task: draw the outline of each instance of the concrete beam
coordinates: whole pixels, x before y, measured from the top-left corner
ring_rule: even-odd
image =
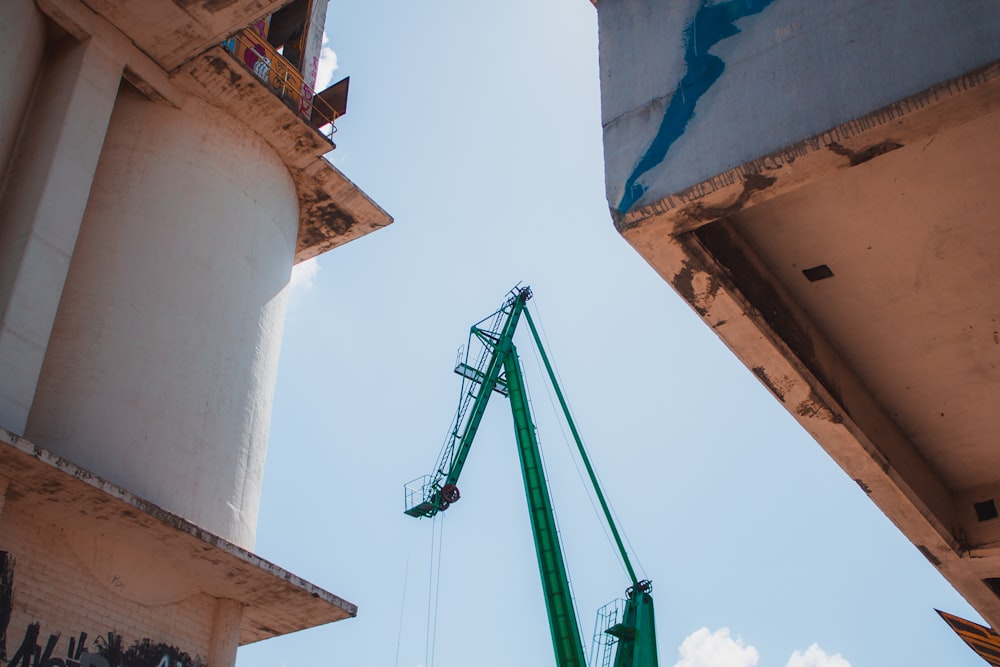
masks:
[[[101,44],[102,49],[117,58],[124,66],[124,77],[153,101],[161,101],[178,108],[182,105],[184,96],[181,90],[171,82],[167,73],[135,46],[134,42],[103,17],[95,13],[77,0],[35,0],[39,7],[46,15],[80,41],[92,39]]]
[[[51,50],[18,149],[11,163],[10,176],[0,197],[0,376],[7,379],[0,392],[0,424],[9,429],[23,432],[89,194],[121,78],[122,64],[93,41],[79,42],[68,36]]]
[[[223,598],[217,600],[213,620],[208,652],[208,664],[214,667],[235,667],[240,635],[240,627],[244,605],[236,600]]]
[[[87,0],[87,4],[123,32],[131,36],[136,45],[166,71],[173,72],[185,63],[253,22],[270,14],[287,4],[291,0],[229,0],[222,2],[215,0],[144,0],[140,2],[122,2],[118,0]]]

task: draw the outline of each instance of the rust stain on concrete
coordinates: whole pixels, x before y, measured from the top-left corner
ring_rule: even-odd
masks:
[[[836,423],[836,417],[833,412],[822,398],[814,391],[810,391],[810,395],[795,406],[794,412],[797,416],[805,418],[817,418]]]
[[[751,369],[755,376],[784,404],[785,398],[783,390],[778,385],[767,373],[765,369],[761,366],[754,366]]]
[[[683,267],[676,273],[671,281],[676,291],[703,317],[707,316],[721,286],[718,280],[715,276],[703,271],[698,271],[691,266],[689,262],[685,261]],[[699,277],[705,279],[704,289],[700,289],[696,282]]]

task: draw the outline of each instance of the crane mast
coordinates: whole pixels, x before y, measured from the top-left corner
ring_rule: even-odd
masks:
[[[610,648],[615,647],[613,667],[657,667],[654,621],[650,581],[637,579],[610,511],[599,485],[526,305],[533,295],[529,287],[515,287],[499,310],[471,327],[464,361],[458,363],[454,371],[463,378],[460,404],[433,473],[407,484],[405,514],[415,517],[433,517],[461,498],[457,484],[490,397],[494,392],[509,397],[523,479],[556,662],[559,667],[586,667],[582,642],[532,416],[513,337],[522,315],[529,325],[535,345],[539,351],[631,581],[624,604],[611,611],[602,610],[606,623],[601,640],[608,650],[601,655],[595,652],[597,667],[612,667]],[[474,346],[482,349],[477,357],[473,352]]]

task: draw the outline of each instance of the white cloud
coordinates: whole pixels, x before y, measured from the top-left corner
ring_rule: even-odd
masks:
[[[293,266],[289,286],[289,299],[309,293],[315,289],[316,277],[319,271],[319,265],[316,258],[312,258]]]
[[[850,667],[850,663],[839,654],[829,655],[814,642],[805,652],[795,651],[786,663],[786,667]]]
[[[713,632],[704,627],[687,636],[679,648],[680,658],[673,667],[757,667],[761,656],[755,647],[746,643],[741,637],[732,638],[728,628],[722,628]],[[838,653],[833,655],[827,653],[814,642],[806,651],[794,651],[784,667],[851,667],[850,663]]]
[[[328,87],[332,82],[334,73],[338,67],[337,56],[325,34],[324,34],[322,43],[316,83],[314,87],[315,91],[321,91]]]
[[[729,628],[721,628],[713,633],[706,628],[701,628],[685,638],[679,649],[681,657],[674,667],[756,667],[760,657],[756,648],[745,643],[740,637],[731,638]]]

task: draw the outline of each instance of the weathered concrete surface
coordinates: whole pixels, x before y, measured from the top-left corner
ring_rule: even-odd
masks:
[[[218,45],[226,37],[286,2],[227,2],[175,3],[170,0],[121,3],[104,0],[84,4],[77,0],[36,0],[39,7],[50,18],[79,40],[95,39],[124,63],[124,77],[150,99],[178,107],[184,105],[185,91],[206,100],[231,114],[231,118],[263,137],[281,155],[300,193],[300,225],[295,260],[296,264],[392,223],[392,217],[322,156],[335,147]],[[185,46],[178,46],[177,39],[189,39]]]
[[[1000,204],[1000,65],[992,64],[957,77],[724,172],[617,217],[620,232],[675,289],[758,378],[988,622],[1000,628],[1000,519],[993,516],[1000,505],[1000,458],[994,440],[1000,426],[1000,318],[995,307],[1000,281],[995,259],[1000,253],[1000,236],[995,217]]]
[[[130,37],[137,47],[149,56],[166,71],[172,71],[194,56],[221,42],[236,30],[288,4],[288,0],[86,0],[86,4],[95,12],[104,17],[119,30]],[[56,4],[70,0],[50,0]]]
[[[85,72],[76,88],[61,80],[44,80],[22,143],[23,165],[12,174],[4,195],[8,216],[19,222],[0,227],[0,283],[8,303],[0,335],[0,365],[7,380],[0,388],[0,423],[245,547],[252,546],[283,314],[283,291],[292,265],[391,223],[391,218],[323,157],[333,145],[214,42],[171,75],[145,51],[146,32],[125,35],[118,26],[127,14],[139,21],[141,12],[129,3],[109,3],[103,16],[76,0],[38,0],[39,7],[64,30],[63,44],[100,56],[110,64],[108,81]],[[46,220],[64,209],[75,211],[76,220],[58,236],[24,232],[33,205]],[[104,118],[93,119],[93,86],[104,84]],[[61,140],[75,159],[51,160],[47,146]],[[128,81],[119,97],[108,141],[103,135],[122,75]],[[88,224],[79,245],[75,237],[85,206]],[[46,68],[54,71],[61,50],[52,48]],[[51,163],[58,178],[45,178],[40,168]],[[62,297],[53,345],[48,336]],[[142,3],[153,17],[159,3]]]
[[[299,229],[295,257],[296,263],[311,258],[390,224],[393,219],[352,182],[321,156],[333,149],[333,144],[311,127],[299,113],[284,104],[251,72],[242,66],[220,47],[215,47],[189,62],[177,75],[177,80],[193,92],[206,98],[245,124],[269,143],[282,158],[296,184],[300,202]]]
[[[162,605],[204,594],[223,602],[216,607],[215,625],[221,630],[219,651],[226,651],[224,637],[234,619],[238,619],[238,640],[240,645],[355,616],[358,607],[207,531],[7,431],[0,428],[0,480],[7,481],[3,514],[31,518],[37,525],[78,537],[79,558],[100,580],[136,605]]]
[[[817,4],[758,0],[653,2],[649,0],[622,0],[598,5],[607,197],[616,215],[623,215],[706,181],[734,167],[793,145],[1000,58],[1000,6],[991,0],[970,0],[956,4],[919,0],[905,4],[884,0],[842,0]]]

